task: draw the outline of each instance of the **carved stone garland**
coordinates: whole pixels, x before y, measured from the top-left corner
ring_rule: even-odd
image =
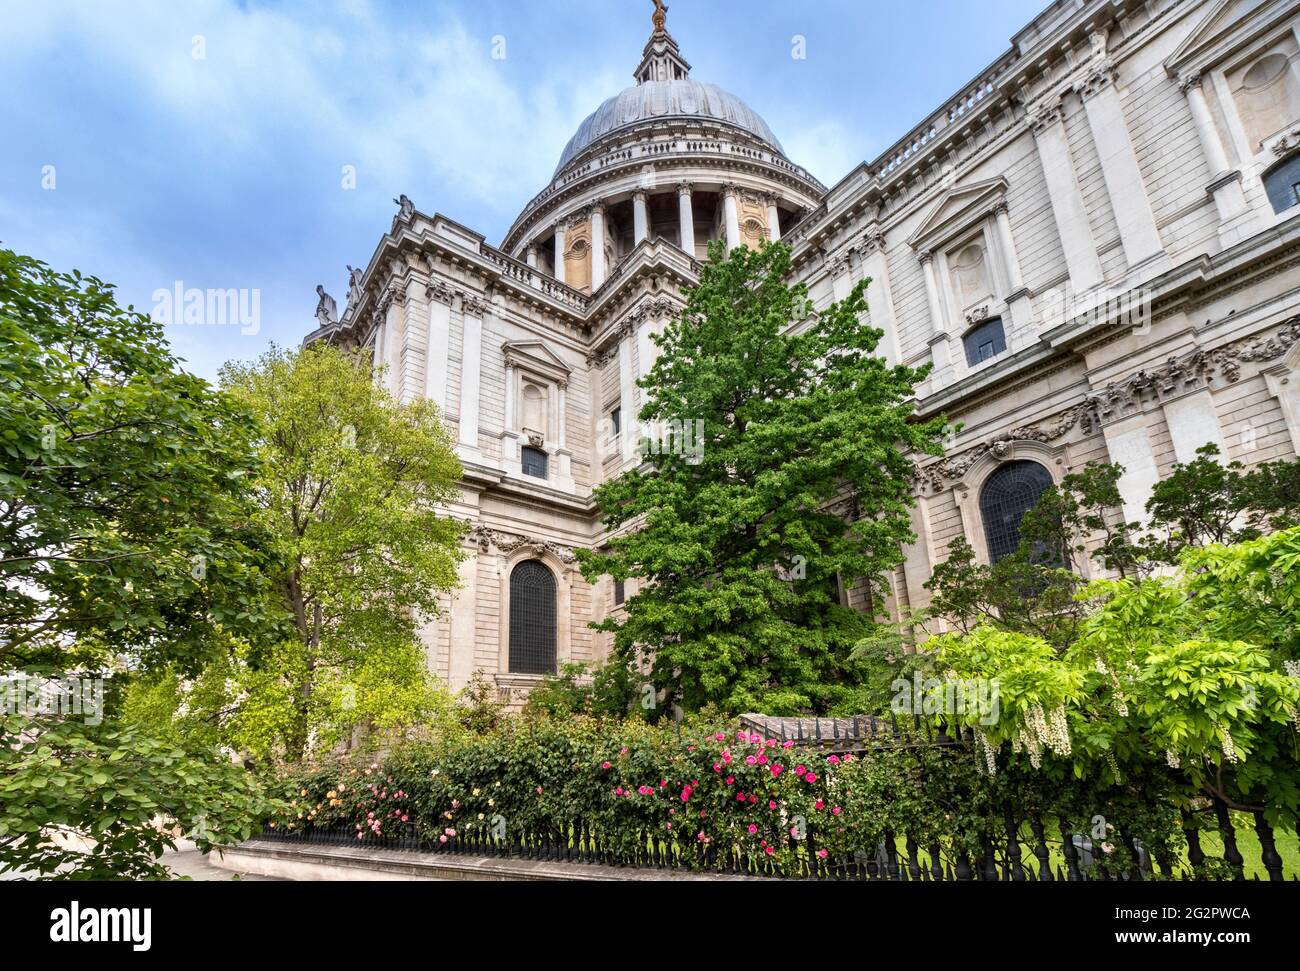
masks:
[[[1207,351],[1198,349],[1167,361],[1161,368],[1141,371],[1119,382],[1110,384],[1062,414],[1055,424],[1018,427],[952,457],[917,471],[919,485],[935,492],[943,491],[946,480],[957,481],[985,454],[990,452],[999,457],[1006,455],[1016,441],[1051,442],[1061,438],[1077,425],[1089,434],[1105,423],[1139,412],[1147,402],[1161,402],[1207,385],[1217,374],[1229,383],[1240,381],[1241,362],[1259,363],[1275,360],[1285,355],[1300,339],[1300,314],[1286,319],[1274,335]]]

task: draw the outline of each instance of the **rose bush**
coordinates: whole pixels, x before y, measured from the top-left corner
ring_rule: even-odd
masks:
[[[1085,794],[1064,779],[1024,770],[1006,757],[996,775],[988,775],[982,751],[972,745],[896,747],[856,755],[819,752],[745,731],[736,725],[708,731],[579,717],[560,720],[508,718],[494,731],[449,745],[407,745],[378,760],[339,761],[300,768],[274,783],[285,807],[269,821],[277,832],[292,834],[318,829],[376,844],[416,839],[425,849],[472,849],[489,843],[576,853],[616,864],[738,869],[777,875],[831,875],[853,859],[877,861],[882,846],[897,848],[900,866],[914,856],[927,870],[935,855],[947,867],[1002,865],[1009,859],[1005,813],[1014,806],[1023,863],[1037,869],[1035,823],[1050,846],[1054,870],[1062,865],[1062,830],[1087,834],[1096,815],[1104,816],[1112,830],[1098,851],[1118,871],[1131,862],[1122,839],[1136,837],[1164,864],[1178,860],[1183,849],[1179,812],[1167,778],[1133,777],[1120,786],[1097,780]]]

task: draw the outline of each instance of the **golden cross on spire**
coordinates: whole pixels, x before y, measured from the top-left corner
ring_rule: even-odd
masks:
[[[666,15],[668,8],[666,4],[661,0],[653,0],[655,7],[655,11],[652,17],[652,21],[657,32],[665,31]]]

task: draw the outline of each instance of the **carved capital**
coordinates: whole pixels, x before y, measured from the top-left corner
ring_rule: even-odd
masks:
[[[1030,116],[1030,124],[1034,134],[1040,134],[1063,121],[1063,111],[1059,100],[1054,100],[1035,109]]]

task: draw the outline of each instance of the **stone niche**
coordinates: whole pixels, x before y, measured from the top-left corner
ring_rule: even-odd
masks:
[[[751,250],[757,250],[762,240],[769,238],[767,207],[756,197],[746,195],[739,199],[737,208],[741,242]]]
[[[565,282],[576,289],[589,291],[591,287],[591,223],[589,218],[572,224],[567,229],[564,241],[564,262]]]
[[[1300,69],[1296,66],[1300,53],[1294,38],[1287,38],[1262,55],[1247,62],[1230,75],[1230,84],[1235,102],[1252,151],[1258,151],[1263,142],[1300,119]]]

